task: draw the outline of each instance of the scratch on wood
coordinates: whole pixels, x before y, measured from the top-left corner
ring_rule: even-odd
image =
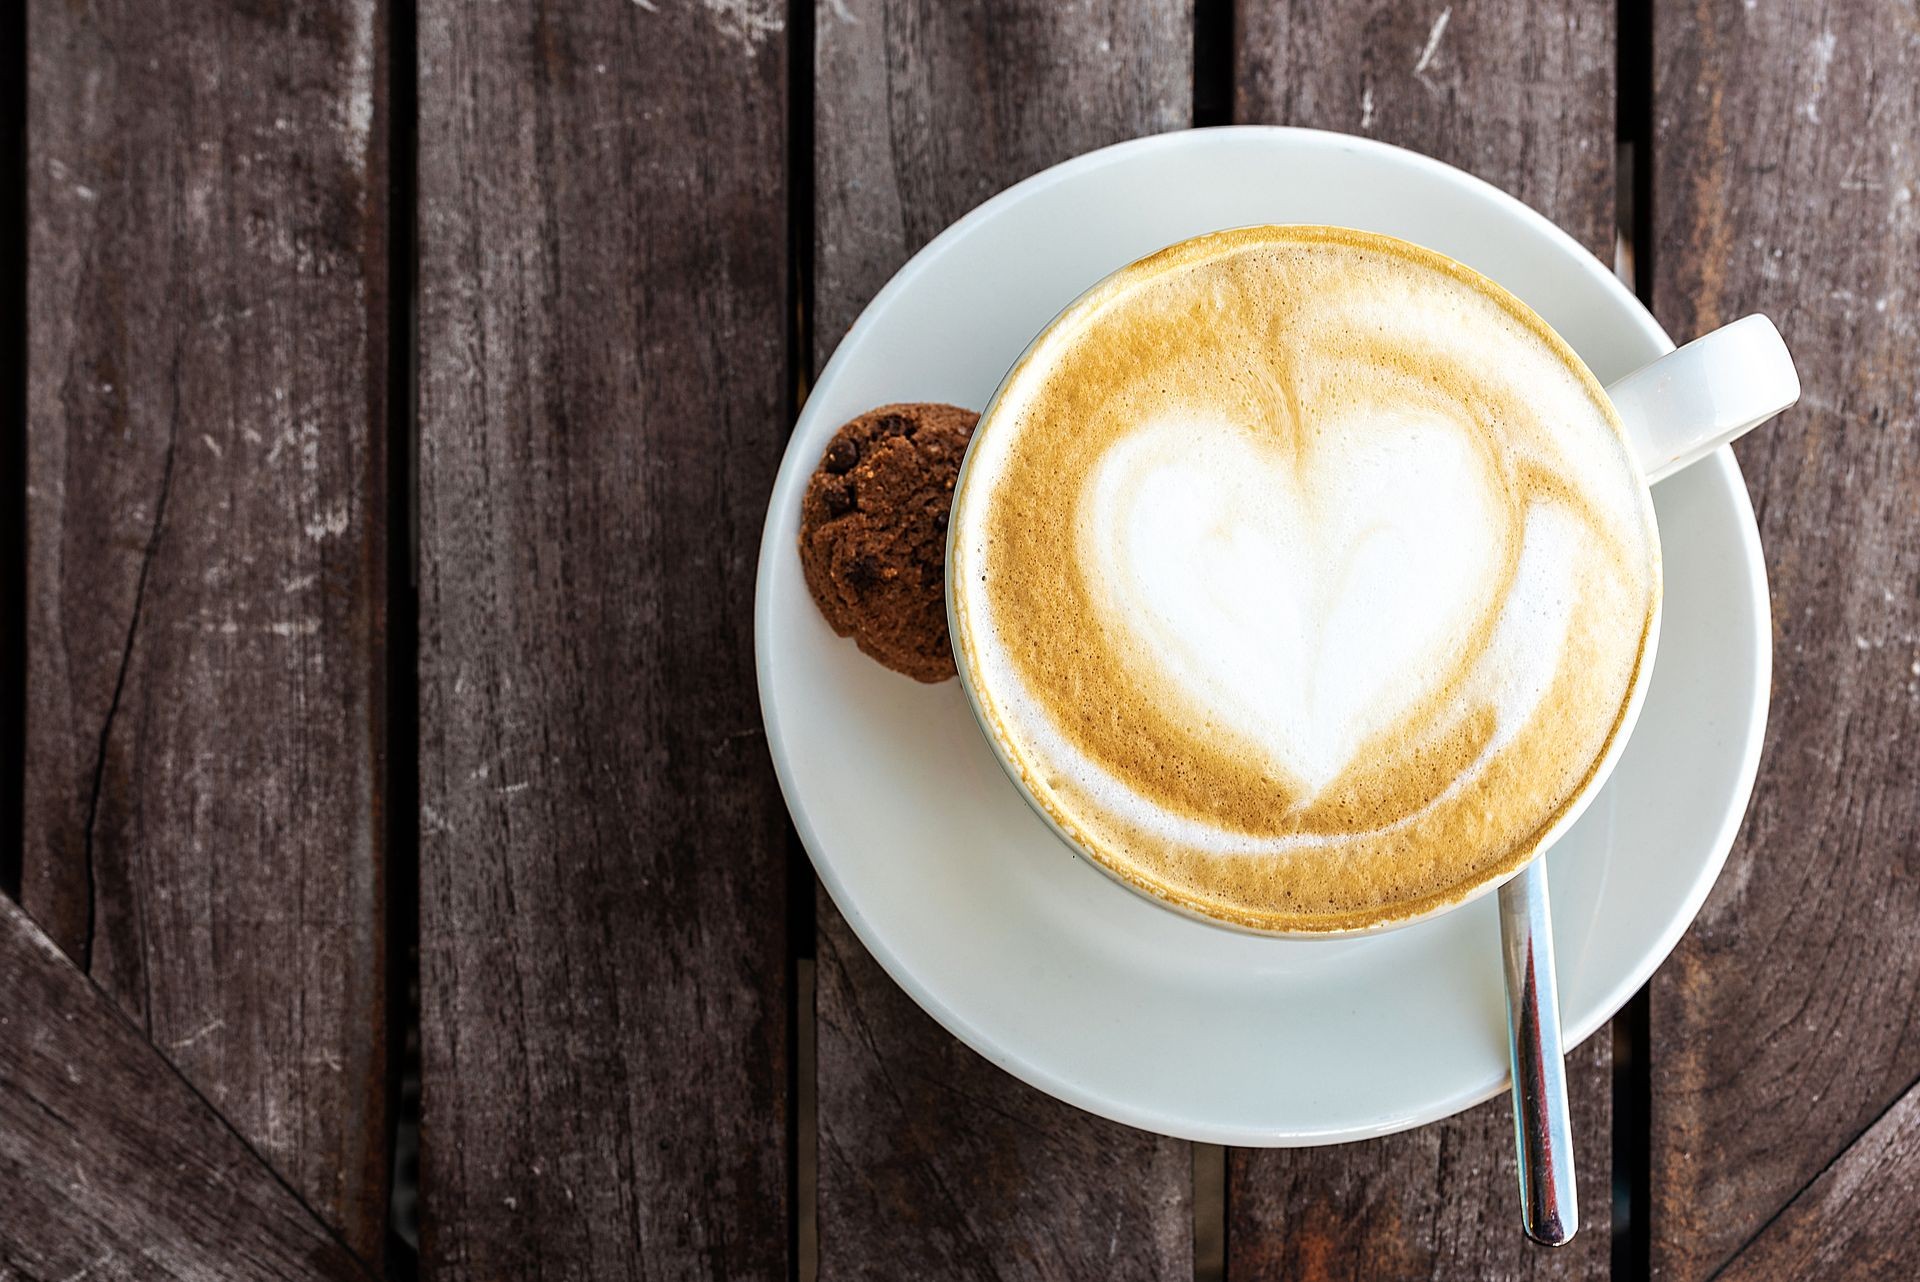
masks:
[[[374,24],[375,6],[360,4],[350,6],[352,37],[349,54],[347,84],[343,102],[348,143],[352,159],[358,163],[367,155],[370,143],[373,108]]]
[[[99,804],[103,786],[111,736],[124,691],[139,626],[150,572],[163,533],[167,504],[171,491],[180,415],[180,356],[176,349],[170,371],[171,401],[167,442],[151,532],[143,552],[114,687],[100,731],[84,826],[83,851],[87,897],[86,921],[79,963],[83,971],[91,969],[96,920],[95,843]]]
[[[1448,6],[1443,8],[1431,27],[1426,43],[1413,70],[1415,75],[1423,74],[1432,62],[1442,37],[1451,17],[1451,8]]]
[[[336,509],[318,516],[305,524],[305,531],[309,538],[317,541],[328,536],[338,536],[344,534],[350,526],[350,515],[345,509]]]
[[[183,1049],[197,1043],[213,1033],[225,1028],[225,1019],[216,1018],[184,1037],[169,1042],[169,1048],[176,1050]]]
[[[719,29],[735,39],[749,54],[769,38],[785,31],[785,17],[777,0],[702,0],[702,5],[715,20]]]
[[[1837,45],[1837,38],[1831,30],[1823,30],[1813,43],[1812,87],[1808,98],[1801,109],[1807,122],[1820,124],[1819,105],[1826,90],[1830,71]]]

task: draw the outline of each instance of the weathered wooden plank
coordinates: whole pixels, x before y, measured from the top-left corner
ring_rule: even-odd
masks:
[[[1596,253],[1611,259],[1614,215],[1614,8],[1593,0],[1511,0],[1471,5],[1388,3],[1313,5],[1241,0],[1236,41],[1236,120],[1307,125],[1380,138],[1448,161],[1501,186],[1555,219]],[[1505,1095],[1453,1119],[1384,1140],[1323,1150],[1235,1151],[1229,1157],[1227,1270],[1231,1278],[1605,1277],[1609,1269],[1611,1054],[1605,1029],[1570,1056],[1569,1086],[1575,1114],[1583,1229],[1573,1245],[1555,1253],[1534,1248],[1519,1231],[1510,1101]]]
[[[46,0],[29,15],[29,686],[23,903],[257,1149],[363,1255],[379,1253],[387,1185],[383,854],[386,330],[385,15],[379,0],[158,7],[115,0],[78,6]]]
[[[1034,0],[1003,0],[991,5],[954,5],[925,0],[820,0],[816,12],[814,362],[823,365],[860,310],[911,254],[980,202],[1020,179],[1074,155],[1125,139],[1187,126],[1192,116],[1192,0],[1130,0],[1111,6],[1065,6]]]
[[[1615,7],[1593,0],[1503,1],[1465,5],[1383,0],[1320,6],[1276,0],[1237,0],[1235,122],[1296,124],[1373,137],[1438,158],[1492,182],[1546,214],[1610,263],[1614,254]]]
[[[1013,1079],[944,1032],[881,970],[822,892],[817,960],[820,1277],[1157,1279],[1192,1275],[1191,1159],[1189,1145],[1094,1118]]]
[[[1717,1275],[1724,1282],[1770,1282],[1774,1279],[1819,1278],[1823,1282],[1920,1277],[1920,1242],[1912,1228],[1920,1219],[1920,1086],[1910,1088],[1893,1107],[1844,1152]]]
[[[1568,1082],[1574,1115],[1582,1225],[1574,1244],[1555,1252],[1529,1244],[1520,1231],[1511,1103],[1505,1095],[1445,1121],[1385,1139],[1313,1150],[1232,1150],[1228,1168],[1227,1276],[1232,1279],[1354,1279],[1367,1282],[1417,1278],[1604,1278],[1608,1277],[1610,1057],[1602,1034],[1571,1053]]]
[[[953,1041],[885,977],[823,893],[818,927],[819,1234],[822,1277],[1164,1278],[1192,1271],[1189,1147],[1092,1118],[1024,1086]],[[836,0],[816,6],[814,361],[822,364],[866,301],[913,251],[988,195],[1041,168],[1099,145],[1187,124],[1192,103],[1190,0],[1138,0],[1111,7],[1062,6],[1025,0],[982,7],[913,0]]]
[[[1773,703],[1760,779],[1742,838],[1701,916],[1652,986],[1653,1246],[1656,1275],[1677,1280],[1708,1277],[1920,1076],[1920,1032],[1912,996],[1920,985],[1920,796],[1912,763],[1920,725],[1920,347],[1920,31],[1909,5],[1850,6],[1843,16],[1804,6],[1655,6],[1654,310],[1674,334],[1696,333],[1757,309],[1774,316],[1796,358],[1805,392],[1798,408],[1739,448],[1766,547],[1775,625]]]
[[[115,1279],[367,1279],[373,1276],[315,1217],[132,1024],[14,904],[0,896],[0,1078],[0,1275],[25,1282],[80,1278]]]
[[[15,73],[0,86],[0,167],[15,178],[0,196],[0,347],[9,357],[0,361],[0,495],[0,610],[7,620],[0,624],[0,895],[19,900],[21,873],[21,791],[24,780],[26,661],[26,513],[25,370],[27,269],[25,184],[19,181],[25,161],[26,76]],[[10,69],[25,68],[26,16],[23,4],[0,12],[0,57]]]
[[[424,1267],[434,1277],[787,1277],[789,1002],[784,830],[753,691],[749,605],[760,524],[789,416],[784,5],[765,0],[726,4],[486,5],[435,0],[420,11],[420,504]]]

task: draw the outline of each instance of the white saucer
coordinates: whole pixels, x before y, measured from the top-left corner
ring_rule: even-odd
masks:
[[[884,670],[833,635],[807,596],[795,548],[801,492],[831,433],[845,419],[885,401],[934,400],[981,407],[1031,336],[1089,284],[1134,258],[1201,231],[1260,222],[1328,222],[1387,232],[1436,248],[1490,275],[1534,306],[1608,383],[1672,347],[1664,332],[1610,272],[1547,221],[1497,190],[1435,161],[1364,140],[1297,129],[1231,128],[1166,135],[1108,148],[1048,170],[982,205],[919,253],[872,302],[833,357],[802,412],[772,496],[759,568],[755,625],[761,699],[774,763],[799,832],[837,906],[882,965],[936,1019],[984,1056],[1037,1087],[1097,1114],[1172,1136],[1239,1145],[1306,1145],[1378,1136],[1450,1115],[1505,1088],[1507,1064],[1495,904],[1491,897],[1397,933],[1349,941],[1277,941],[1232,933],[1160,909],[1081,864],[1030,810],[1000,770],[955,681],[928,688]],[[1753,784],[1765,716],[1770,660],[1768,601],[1756,525],[1733,456],[1726,449],[1655,489],[1666,565],[1666,621],[1640,723],[1609,786],[1549,855],[1565,1024],[1576,1041],[1598,1030],[1664,959],[1699,908],[1726,858]]]

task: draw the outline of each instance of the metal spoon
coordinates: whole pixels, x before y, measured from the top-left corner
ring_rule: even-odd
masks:
[[[1545,861],[1538,857],[1499,890],[1518,1170],[1524,1230],[1534,1241],[1550,1246],[1566,1245],[1578,1230],[1577,1196]]]

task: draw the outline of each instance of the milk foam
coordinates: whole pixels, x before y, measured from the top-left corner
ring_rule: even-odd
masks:
[[[1358,233],[1272,227],[1204,237],[1134,266],[1077,303],[1031,350],[981,424],[956,503],[950,581],[955,638],[986,721],[1038,802],[1109,870],[1189,908],[1244,924],[1279,929],[1340,929],[1394,918],[1461,893],[1525,859],[1607,753],[1633,691],[1657,613],[1659,569],[1650,505],[1604,394],[1552,334],[1498,289],[1436,255]]]
[[[1278,447],[1231,424],[1162,419],[1125,436],[1101,457],[1079,514],[1078,551],[1101,617],[1140,649],[1128,657],[1171,678],[1212,721],[1245,736],[1311,795],[1338,776],[1364,742],[1390,727],[1439,681],[1441,660],[1468,643],[1500,581],[1503,512],[1468,441],[1450,425],[1388,415],[1353,433],[1335,431],[1302,470]]]

